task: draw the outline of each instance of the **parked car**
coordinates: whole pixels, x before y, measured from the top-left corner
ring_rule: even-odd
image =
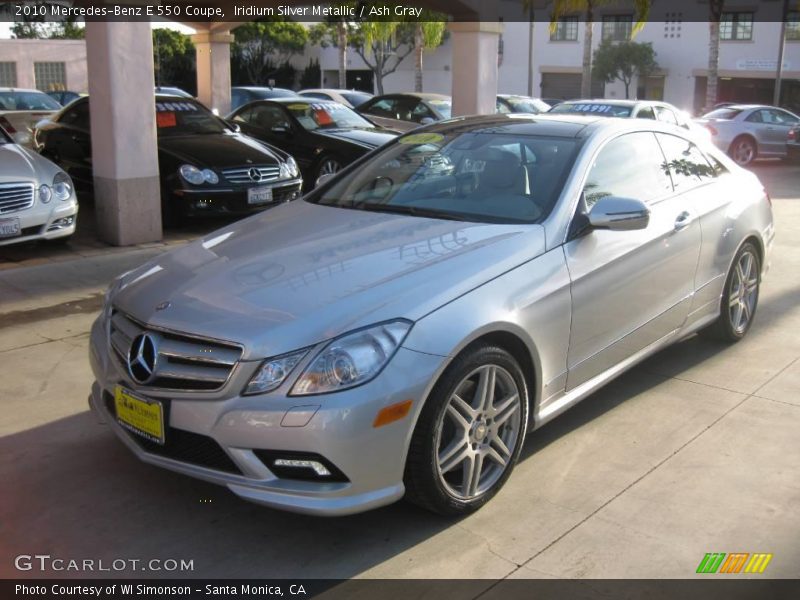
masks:
[[[740,165],[747,165],[757,158],[774,157],[783,158],[787,157],[786,141],[790,130],[800,122],[800,117],[784,109],[772,106],[739,104],[716,109],[706,114],[695,122],[707,128],[715,144],[721,149],[726,152]]]
[[[576,100],[564,101],[551,108],[549,113],[556,114],[573,114],[582,115],[586,114],[594,116],[626,118],[653,119],[680,127],[702,138],[707,138],[710,134],[693,121],[688,113],[666,102],[646,100],[613,100],[597,99],[595,100]]]
[[[53,240],[64,241],[74,234],[77,222],[78,203],[74,188],[68,175],[56,165],[33,151],[15,142],[11,136],[0,126],[0,246],[21,242],[37,240]]]
[[[237,125],[248,135],[280,148],[294,157],[300,168],[307,189],[312,189],[320,176],[333,174],[371,150],[395,138],[398,133],[377,127],[358,113],[340,103],[310,98],[280,98],[253,102],[241,107],[228,116],[228,120]]]
[[[787,157],[792,160],[797,160],[800,156],[800,125],[794,125],[789,131],[787,135],[786,147],[787,149]]]
[[[547,115],[490,115],[436,124],[397,138],[331,178],[302,199],[239,222],[157,258],[114,281],[92,330],[89,355],[95,379],[89,403],[132,452],[146,462],[223,485],[247,500],[282,509],[326,515],[350,514],[388,504],[403,497],[442,514],[466,514],[484,505],[507,481],[527,435],[653,353],[698,331],[733,343],[746,335],[754,320],[762,275],[769,264],[774,235],[771,205],[761,183],[706,140],[697,144],[679,129],[654,121]]]
[[[215,214],[246,214],[299,197],[302,183],[299,171],[292,157],[280,150],[242,135],[195,100],[158,95],[155,99],[159,167],[162,189],[162,211],[167,222],[181,220],[185,217]],[[74,179],[76,186],[88,193],[93,191],[92,157],[89,112],[90,98],[81,98],[38,126],[35,135],[36,146],[40,153],[57,163]]]
[[[496,113],[521,113],[536,114],[548,112],[552,106],[539,99],[521,95],[501,94],[497,94]]]
[[[48,116],[61,109],[61,105],[57,101],[41,91],[35,90],[0,87],[0,124],[13,139],[16,143],[27,146],[31,146],[32,140],[31,136],[34,125],[41,119]]]
[[[55,100],[62,106],[65,106],[74,100],[86,94],[81,94],[77,92],[64,90],[60,90],[58,91],[48,91],[47,94],[48,95]]]
[[[308,89],[297,92],[300,96],[334,101],[351,108],[354,108],[373,98],[373,94],[357,90],[326,89]]]
[[[297,97],[297,93],[291,90],[277,87],[254,87],[256,86],[242,87],[231,87],[231,109],[233,110],[245,104],[256,100],[277,98],[284,97]]]
[[[380,125],[400,132],[404,132],[439,120],[451,118],[451,97],[438,94],[418,93],[403,93],[377,96],[357,107],[357,111],[368,117],[372,121]]]
[[[542,101],[546,103],[552,107],[565,101],[564,99],[550,98],[541,98]]]

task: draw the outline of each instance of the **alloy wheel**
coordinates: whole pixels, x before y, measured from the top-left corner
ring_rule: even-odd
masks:
[[[733,151],[733,159],[740,165],[746,165],[753,161],[755,157],[755,148],[752,142],[746,139],[738,141]]]
[[[731,326],[737,334],[742,334],[746,329],[753,315],[757,299],[759,280],[759,275],[756,268],[757,260],[750,250],[742,253],[734,269],[728,296]]]
[[[461,500],[470,500],[478,497],[490,490],[508,468],[521,431],[522,417],[521,394],[515,381],[509,372],[497,365],[484,365],[471,372],[457,385],[440,417],[435,430],[436,468],[440,482],[450,495]]]
[[[331,159],[327,159],[320,165],[319,172],[319,176],[327,175],[331,175],[336,173],[341,169],[340,164],[335,160]]]

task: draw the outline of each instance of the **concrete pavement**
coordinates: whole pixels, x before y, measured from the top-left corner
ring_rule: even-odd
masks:
[[[502,492],[479,513],[460,520],[439,518],[402,503],[361,515],[337,519],[322,519],[278,512],[245,503],[226,490],[141,464],[87,411],[86,398],[91,379],[87,358],[87,333],[99,295],[114,270],[124,271],[156,249],[121,252],[113,259],[0,271],[0,477],[0,577],[42,576],[13,569],[14,555],[44,553],[65,558],[170,558],[194,560],[194,571],[179,573],[125,571],[93,575],[237,577],[462,577],[477,578],[532,577],[601,578],[691,577],[706,552],[769,552],[775,555],[763,577],[800,577],[800,443],[800,264],[800,167],[766,165],[756,168],[773,196],[778,234],[771,273],[763,286],[756,322],[747,338],[736,346],[722,346],[693,337],[651,358],[531,436],[514,474]],[[80,278],[66,286],[58,272]],[[77,576],[81,573],[58,572],[52,576]]]

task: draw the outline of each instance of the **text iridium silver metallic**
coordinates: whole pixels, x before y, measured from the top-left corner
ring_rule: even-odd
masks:
[[[761,275],[767,270],[774,233],[771,206],[760,182],[707,142],[655,121],[503,115],[450,120],[415,131],[366,156],[304,198],[236,223],[125,274],[111,285],[103,312],[92,328],[90,357],[96,379],[89,401],[131,450],[146,462],[224,485],[243,498],[277,508],[324,515],[349,514],[388,504],[408,494],[412,500],[441,513],[473,511],[496,492],[512,470],[525,436],[643,358],[697,330],[712,331],[734,342],[747,332],[755,310]],[[164,445],[156,444],[119,425],[113,398],[119,390],[164,407]]]

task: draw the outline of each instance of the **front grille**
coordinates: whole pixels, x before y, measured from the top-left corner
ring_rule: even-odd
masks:
[[[34,205],[34,185],[31,183],[5,183],[0,185],[0,214],[9,213],[26,209]]]
[[[226,180],[232,183],[243,184],[252,184],[265,183],[275,181],[279,178],[279,165],[262,165],[258,166],[248,166],[225,169],[221,171]],[[251,172],[257,171],[259,175],[255,178],[251,177]]]
[[[168,426],[165,429],[165,441],[163,445],[153,442],[123,428],[124,433],[128,436],[147,453],[219,471],[240,475],[241,471],[218,443],[210,437]],[[113,398],[110,393],[104,391],[104,399],[107,410],[116,419],[116,412]]]
[[[242,349],[233,345],[149,328],[120,311],[114,311],[111,318],[110,329],[110,343],[116,357],[124,371],[128,372],[128,356],[132,343],[140,334],[148,333],[155,341],[157,358],[155,362],[154,378],[144,384],[139,383],[145,387],[176,391],[212,391],[220,389],[227,381],[241,355]]]

